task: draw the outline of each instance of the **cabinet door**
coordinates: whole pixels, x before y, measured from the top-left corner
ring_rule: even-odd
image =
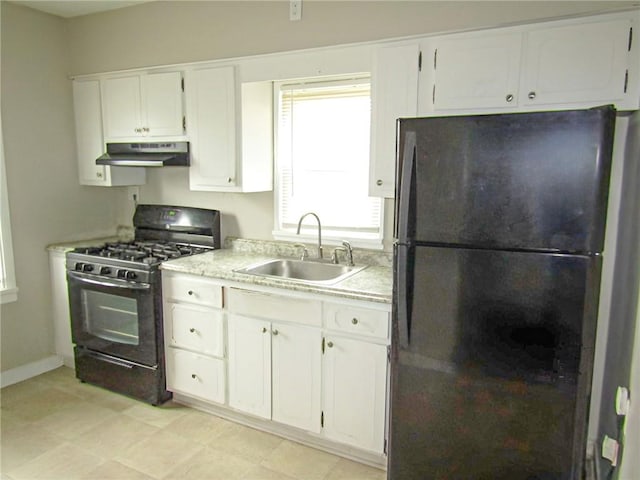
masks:
[[[212,356],[224,357],[224,324],[222,311],[198,306],[175,303],[167,303],[164,310],[165,314],[164,321],[168,328],[167,340],[171,345],[188,349]]]
[[[142,83],[142,123],[143,135],[155,137],[162,136],[180,136],[184,134],[183,121],[182,78],[181,72],[170,72],[145,75],[141,77]]]
[[[387,350],[386,346],[335,336],[326,336],[325,341],[325,348],[323,364],[323,395],[324,433],[330,439],[379,453],[383,453],[384,445],[387,363]]]
[[[594,102],[601,101],[612,102],[625,97],[625,83],[630,30],[629,21],[624,19],[598,23],[590,23],[543,29],[530,32],[527,36],[524,71],[521,87],[521,104],[526,105],[540,105],[553,103]]]
[[[218,190],[222,187],[235,187],[237,154],[236,135],[236,83],[234,66],[188,71],[186,78],[187,83],[186,90],[188,113],[187,121],[191,145],[190,190]]]
[[[135,76],[107,79],[103,81],[103,108],[105,137],[107,141],[114,139],[120,139],[130,137],[137,137],[142,135],[141,103],[140,76],[136,75]]]
[[[322,337],[319,329],[305,326],[273,323],[272,331],[272,420],[316,433],[320,433],[321,367],[321,345]]]
[[[230,314],[228,318],[229,389],[229,405],[244,412],[268,419],[271,415],[271,330],[269,322],[249,318]]]
[[[107,170],[105,166],[96,165],[95,160],[104,152],[104,144],[102,134],[102,115],[100,93],[100,85],[98,80],[90,81],[73,81],[73,94],[79,177],[80,185],[96,185],[103,186],[107,185]]]
[[[517,102],[522,37],[521,33],[505,33],[492,35],[486,34],[465,36],[456,38],[444,38],[437,43],[433,61],[435,83],[433,88],[432,97],[435,110],[489,108],[507,108],[516,106]]]
[[[396,120],[401,117],[415,117],[417,113],[418,91],[418,72],[419,44],[410,44],[380,48],[376,52],[372,81],[372,113],[371,136],[371,159],[369,181],[369,192],[371,196],[393,197],[395,186]]]

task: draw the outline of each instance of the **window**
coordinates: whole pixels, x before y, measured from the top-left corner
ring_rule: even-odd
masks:
[[[17,290],[15,280],[10,227],[10,223],[7,188],[5,162],[2,135],[2,126],[0,121],[0,303],[6,303],[17,300]]]
[[[347,239],[357,245],[381,248],[383,199],[368,197],[370,118],[370,83],[368,78],[288,83],[284,82],[275,84],[276,112],[276,224],[275,238],[289,239],[295,235],[299,219],[304,213],[313,212],[321,218],[323,238],[338,241]],[[309,239],[315,239],[317,225],[309,217],[301,231]]]

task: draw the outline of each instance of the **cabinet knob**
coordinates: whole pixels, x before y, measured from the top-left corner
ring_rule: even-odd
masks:
[[[273,335],[276,336],[280,333],[279,332],[276,328],[274,331],[273,329]]]
[[[383,185],[383,181],[379,179],[376,181],[376,185],[378,186],[382,186]]]
[[[536,92],[532,91],[528,93],[528,98],[532,100],[536,98]]]
[[[195,374],[191,374],[191,378],[193,379],[197,379],[197,375]]]
[[[358,323],[358,319],[354,317],[351,322],[353,325],[357,325]]]
[[[135,133],[141,133],[142,131],[142,129],[140,128],[136,128],[134,129]]]
[[[188,330],[192,333],[195,333],[196,329],[195,331],[195,328],[191,327],[193,328],[191,328]]]
[[[194,292],[191,290],[189,290],[188,293],[188,295],[192,296],[193,294],[194,296]]]
[[[332,341],[328,341],[330,342],[327,342],[327,347],[332,348],[334,345]]]
[[[97,172],[96,174],[97,178],[103,178],[103,173],[101,172]]]
[[[232,183],[233,180],[232,177],[228,177],[227,180],[228,183]]]
[[[265,327],[262,328],[262,333],[266,333],[267,332],[267,328]]]
[[[151,130],[147,127],[143,127],[142,130],[144,132],[148,132]]]
[[[514,96],[512,94],[508,94],[507,96],[506,94],[506,101],[509,102],[509,103],[513,101]]]

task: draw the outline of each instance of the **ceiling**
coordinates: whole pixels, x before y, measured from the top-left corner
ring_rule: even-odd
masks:
[[[52,0],[11,0],[14,2],[38,10],[64,18],[68,18],[117,9],[148,2],[153,0]]]

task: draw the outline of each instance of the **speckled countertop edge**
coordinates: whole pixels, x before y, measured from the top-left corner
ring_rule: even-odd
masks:
[[[341,281],[331,285],[309,284],[235,272],[235,270],[280,257],[276,255],[268,255],[257,253],[250,253],[227,248],[206,253],[163,262],[161,266],[161,270],[190,274],[248,284],[270,287],[302,292],[328,295],[343,298],[389,304],[392,298],[392,272],[390,267],[371,265],[357,273]]]
[[[75,240],[47,245],[46,250],[48,251],[65,253],[76,248],[98,246],[108,242],[128,241],[133,239],[133,228],[121,226],[117,228],[116,234],[112,235],[107,235],[94,238]]]

